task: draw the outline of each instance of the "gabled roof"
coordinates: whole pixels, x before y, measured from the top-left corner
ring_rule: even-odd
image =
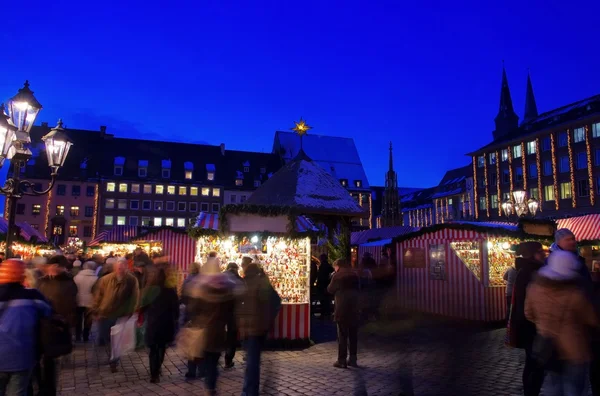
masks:
[[[313,161],[305,154],[301,150],[297,157],[288,163],[253,193],[246,202],[247,205],[285,207],[290,207],[302,214],[315,214],[353,216],[363,215],[364,211],[355,201],[347,190],[329,173]]]
[[[310,158],[333,176],[338,181],[343,179],[347,180],[349,189],[356,190],[369,190],[369,185],[368,180],[361,161],[355,144],[353,138],[337,137],[308,134],[303,137],[302,149]],[[296,134],[292,132],[277,131],[275,134],[273,152],[281,156],[285,163],[290,161],[296,157],[300,151],[300,140]],[[360,179],[362,187],[357,188],[353,182]]]

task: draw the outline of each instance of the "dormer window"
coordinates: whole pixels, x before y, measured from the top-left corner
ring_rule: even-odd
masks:
[[[125,158],[123,157],[115,157],[114,160],[114,175],[117,176],[122,176],[123,174],[123,169],[125,161]]]
[[[341,179],[340,182],[343,187],[347,187],[348,186],[348,182],[347,179]]]
[[[243,164],[243,167],[244,173],[248,173],[250,170],[250,163],[249,161],[245,161]]]
[[[161,172],[162,178],[170,178],[171,166],[171,161],[169,160],[162,160],[162,174]]]
[[[187,180],[191,180],[193,177],[193,163],[191,162],[185,162],[184,165],[185,175],[185,179]]]
[[[138,177],[147,177],[148,165],[148,161],[146,160],[139,160],[138,163]]]
[[[358,188],[362,187],[362,181],[360,180],[355,180],[354,183],[355,187],[359,187]]]
[[[254,187],[260,187],[261,183],[259,180],[255,180],[254,183]]]
[[[214,164],[206,164],[207,178],[208,181],[214,181],[216,169]]]
[[[242,186],[243,184],[243,179],[238,179],[240,178],[236,179],[235,184],[237,186]]]

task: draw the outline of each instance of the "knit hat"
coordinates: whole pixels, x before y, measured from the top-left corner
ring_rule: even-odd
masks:
[[[542,244],[538,242],[533,241],[529,241],[527,242],[522,242],[522,243],[518,245],[516,252],[517,256],[521,256],[524,258],[530,258],[534,256],[534,254],[543,248]]]
[[[73,263],[73,267],[80,267],[82,266],[82,262],[79,260],[75,260]]]
[[[548,258],[547,265],[541,268],[538,272],[543,277],[555,280],[570,280],[578,278],[580,276],[579,269],[581,265],[576,255],[570,252],[560,250],[552,253]]]
[[[560,228],[562,229],[558,229],[555,233],[555,241],[557,244],[563,239],[570,236],[575,237],[575,236],[572,231],[567,228]]]
[[[0,263],[0,284],[17,283],[22,283],[25,278],[25,264],[22,260],[14,259],[9,259]]]

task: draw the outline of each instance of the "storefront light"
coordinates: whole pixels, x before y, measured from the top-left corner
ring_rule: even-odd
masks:
[[[228,239],[224,241],[223,244],[224,249],[231,250],[233,246],[233,241],[230,239]]]
[[[251,238],[251,242],[253,243],[257,243],[259,239],[258,236],[254,236]]]
[[[287,247],[286,243],[284,242],[286,241],[280,240],[277,244],[277,249],[282,250],[286,249]]]
[[[510,244],[507,242],[503,242],[501,246],[503,248],[501,249],[508,250],[510,248]]]

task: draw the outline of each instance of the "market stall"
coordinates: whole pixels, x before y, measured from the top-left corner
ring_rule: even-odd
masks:
[[[158,227],[156,228],[149,228],[141,231],[140,235],[132,239],[132,243],[144,245],[147,244],[151,246],[151,253],[157,253],[159,246],[162,254],[168,257],[168,262],[180,275],[184,279],[189,270],[190,264],[194,262],[196,240],[190,237],[185,229],[169,227]]]
[[[360,260],[367,254],[370,254],[379,266],[381,259],[382,255],[386,250],[386,245],[391,245],[393,239],[384,239],[382,240],[364,243],[357,247],[357,260],[360,264]]]
[[[146,251],[149,255],[156,253],[160,254],[162,249],[161,243],[158,241],[149,242],[145,241],[134,242],[133,240],[138,236],[139,228],[134,226],[116,226],[109,230],[101,231],[87,246],[95,250],[96,253],[107,255],[112,252],[115,256],[124,256],[128,254],[133,253],[136,248],[141,248]]]
[[[585,259],[590,270],[594,272],[600,272],[600,214],[593,214],[589,215],[580,216],[557,220],[557,224],[558,228],[568,228],[573,232],[579,245],[579,252]]]
[[[428,227],[396,239],[398,286],[400,301],[406,308],[436,314],[478,321],[497,321],[505,319],[506,309],[504,273],[515,261],[514,247],[525,240],[551,240],[555,226],[551,223],[530,224],[523,222],[517,225],[459,222]]]

